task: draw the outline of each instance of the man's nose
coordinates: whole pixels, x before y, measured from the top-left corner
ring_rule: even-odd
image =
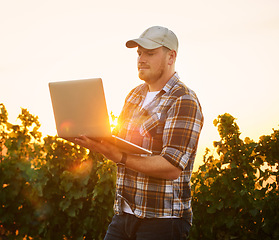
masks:
[[[143,54],[139,56],[138,57],[138,62],[141,63],[145,63],[146,61],[145,56],[144,58]]]

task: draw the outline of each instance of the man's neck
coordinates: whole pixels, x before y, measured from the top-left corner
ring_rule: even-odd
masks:
[[[151,92],[160,91],[166,84],[175,73],[175,71],[173,72],[167,76],[153,83],[147,83],[149,88],[150,93]]]

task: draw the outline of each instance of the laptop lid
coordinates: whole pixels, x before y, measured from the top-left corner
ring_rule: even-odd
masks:
[[[102,80],[101,78],[94,78],[90,79],[74,80],[69,81],[51,82],[49,83],[49,87],[52,104],[56,126],[58,136],[67,140],[74,142],[75,138],[81,135],[96,139],[103,139],[105,138],[112,143],[116,145],[125,152],[136,154],[151,154],[152,152],[148,150],[117,137],[112,136],[106,103]]]
[[[104,92],[101,78],[92,78],[94,79],[75,80],[69,81],[53,82],[49,83],[49,87],[58,136],[62,138],[74,138],[83,135],[94,138],[107,137],[111,137],[110,124],[106,105]]]

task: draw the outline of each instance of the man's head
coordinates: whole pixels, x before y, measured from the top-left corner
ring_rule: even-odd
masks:
[[[149,86],[149,90],[152,91],[160,90],[162,88],[175,72],[175,63],[178,46],[178,42],[177,38],[174,33],[166,28],[162,27],[155,26],[148,29],[137,39],[130,40],[126,44],[127,47],[130,48],[138,47],[138,70],[140,79],[144,80]]]
[[[178,40],[175,34],[170,30],[164,27],[158,26],[154,26],[149,28],[142,33],[139,38],[127,41],[126,45],[128,48],[132,48],[140,46],[146,49],[155,49],[163,46],[171,50],[175,50],[177,54],[178,48]]]

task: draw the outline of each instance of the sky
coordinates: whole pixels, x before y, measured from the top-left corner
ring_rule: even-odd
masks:
[[[195,165],[195,170],[201,163],[205,148],[213,148],[213,142],[220,139],[212,121],[222,114],[228,113],[235,117],[241,132],[241,138],[249,137],[257,142],[261,135],[270,135],[273,128],[278,130],[279,118],[278,103],[279,99],[279,0],[201,0],[193,1],[187,0],[157,1],[143,0],[139,2],[128,0],[105,0],[101,1],[91,0],[23,0],[0,0],[0,103],[4,103],[9,115],[9,121],[14,124],[23,107],[39,118],[43,135],[56,135],[56,130],[48,87],[49,82],[99,77],[103,78],[108,110],[116,115],[120,113],[125,97],[131,89],[143,82],[138,79],[136,64],[137,54],[135,49],[125,48],[126,41],[137,37],[148,27],[158,25],[167,27],[175,32],[179,40],[179,47],[176,65],[176,70],[183,82],[197,94],[202,106],[205,121],[200,138],[199,147]]]

